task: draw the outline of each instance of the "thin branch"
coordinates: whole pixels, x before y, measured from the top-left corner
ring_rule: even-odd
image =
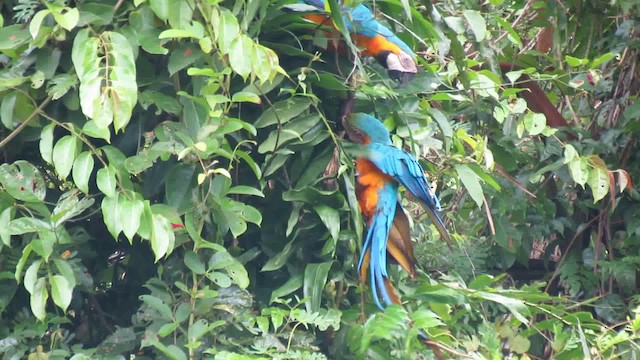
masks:
[[[25,128],[28,124],[34,117],[42,112],[42,111],[48,104],[52,100],[52,96],[48,96],[21,124],[17,127],[4,139],[0,143],[0,149],[6,145]]]
[[[483,192],[483,200],[485,211],[486,212],[489,225],[490,225],[491,233],[494,237],[496,234],[496,232],[492,215],[489,205],[485,196]]]
[[[555,269],[545,288],[545,292],[549,291],[551,285],[559,273],[561,266],[574,243],[577,239],[585,230],[589,228],[590,225],[601,217],[604,213],[604,211],[592,218],[587,224],[586,222],[585,226],[581,229],[579,227],[568,245],[563,252],[561,257],[557,264]]]

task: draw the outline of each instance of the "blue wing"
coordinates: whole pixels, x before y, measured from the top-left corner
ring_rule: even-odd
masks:
[[[374,302],[380,309],[384,309],[380,297],[385,304],[388,305],[393,303],[385,282],[388,277],[387,266],[387,241],[395,215],[397,198],[397,186],[391,183],[386,185],[378,191],[378,202],[376,208],[376,212],[371,221],[368,227],[362,252],[359,261],[358,270],[361,271],[366,254],[370,253],[369,266],[369,275]]]
[[[443,238],[447,243],[451,244],[451,240],[442,220],[438,214],[441,209],[440,201],[432,190],[430,185],[424,174],[423,168],[411,154],[390,145],[375,143],[368,144],[368,159],[380,169],[384,173],[392,177],[406,188],[413,196],[417,198],[427,206],[427,213]]]
[[[372,11],[366,6],[361,4],[353,8],[342,6],[342,15],[349,32],[368,37],[374,37],[378,35],[382,36],[399,47],[410,56],[415,57],[414,53],[408,45],[395,35],[395,33],[377,21]],[[298,3],[310,5],[316,8],[320,11],[325,12],[325,0],[300,0]]]

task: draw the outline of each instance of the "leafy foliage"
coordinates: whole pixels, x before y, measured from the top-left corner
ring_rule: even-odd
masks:
[[[345,50],[354,50],[336,1],[327,2],[336,30],[310,23],[282,7],[291,1],[116,0],[103,2],[10,0],[0,3],[0,147],[3,159],[0,169],[0,349],[3,358],[83,358],[116,356],[235,359],[432,358],[440,353],[478,358],[617,358],[639,353],[638,271],[640,198],[632,180],[639,178],[637,44],[640,9],[634,0],[581,2],[431,2],[387,0],[366,3],[419,54],[420,70],[416,78],[403,86],[391,81],[378,63],[325,51],[332,36],[342,34]],[[355,271],[363,226],[354,193],[353,144],[342,140],[341,107],[348,91],[355,91],[355,110],[376,114],[393,133],[393,142],[418,156],[438,190],[457,247],[445,249],[419,207],[404,199],[411,215],[420,275],[413,281],[392,265],[390,272],[405,303],[377,313]],[[430,337],[429,347],[420,340],[422,333]]]

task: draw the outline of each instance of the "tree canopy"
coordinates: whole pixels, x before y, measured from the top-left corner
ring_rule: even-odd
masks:
[[[419,0],[325,1],[332,23],[320,27],[287,8],[295,0],[75,0],[6,0],[0,3],[0,350],[3,359],[111,358],[232,359],[331,359],[516,358],[521,359],[632,358],[640,353],[640,278],[640,195],[633,181],[640,178],[640,120],[639,6],[636,0],[553,0],[425,1]],[[353,110],[377,116],[391,132],[393,144],[419,158],[443,205],[443,218],[456,244],[447,248],[419,205],[403,197],[410,216],[419,272],[415,280],[391,264],[389,270],[403,303],[379,312],[356,271],[365,226],[356,202],[353,159],[359,148],[345,138],[340,118],[351,94]],[[419,73],[407,84],[394,81],[377,61],[358,55],[341,13],[363,2],[417,54]],[[341,38],[340,51],[328,51],[333,38]],[[421,342],[420,332],[429,335],[429,347]]]

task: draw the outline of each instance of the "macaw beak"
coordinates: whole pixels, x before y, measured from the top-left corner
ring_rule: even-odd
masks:
[[[407,54],[403,52],[396,54],[388,52],[384,61],[390,77],[391,78],[399,81],[402,86],[411,81],[417,72],[418,72],[417,65],[413,58]]]
[[[388,73],[390,78],[394,80],[397,80],[401,86],[403,86],[409,83],[414,78],[416,74],[414,73],[404,72],[396,70],[389,70]]]

